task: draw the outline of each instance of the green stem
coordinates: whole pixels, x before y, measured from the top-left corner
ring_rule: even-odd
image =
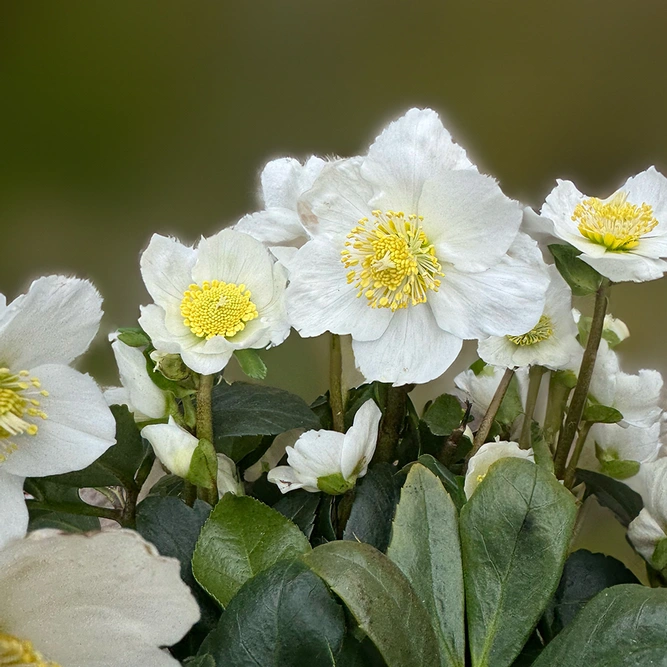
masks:
[[[532,366],[529,371],[529,382],[523,423],[520,437],[519,444],[522,449],[530,449],[532,444],[531,429],[533,416],[535,409],[543,375],[546,369],[540,366]]]
[[[191,507],[193,506],[197,498],[197,487],[189,481],[184,480],[184,486],[181,495],[182,498],[187,505]]]
[[[599,346],[602,335],[605,316],[611,282],[604,277],[597,291],[590,331],[586,347],[583,355],[576,385],[563,427],[560,432],[555,457],[555,471],[557,476],[562,479],[571,448],[584,411]]]
[[[86,504],[59,502],[44,502],[36,500],[27,500],[26,503],[29,509],[61,512],[76,515],[91,516],[110,519],[122,524],[121,511],[117,509],[97,507]]]
[[[197,392],[196,419],[196,434],[198,439],[206,439],[213,443],[212,402],[211,396],[215,378],[215,375],[201,375],[199,385]]]
[[[564,484],[568,490],[572,488],[575,478],[577,465],[585,444],[590,429],[594,422],[587,422],[582,423],[579,431],[579,435],[566,470],[564,477]]]
[[[383,417],[380,424],[377,445],[373,461],[392,463],[396,460],[396,451],[406,413],[407,395],[415,386],[411,384],[397,387],[388,386],[386,406]]]
[[[342,378],[343,372],[341,338],[336,334],[331,334],[330,343],[329,393],[331,406],[334,430],[343,433],[344,431],[344,422],[345,402],[343,394],[343,382]]]
[[[559,372],[552,372],[549,382],[549,388],[543,433],[545,442],[548,446],[550,451],[554,453],[554,446],[557,435],[561,429],[567,403],[572,387],[564,383],[560,378]]]
[[[481,422],[474,439],[473,446],[468,456],[468,458],[474,455],[485,442],[494,420],[511,381],[514,376],[515,372],[513,368],[507,368],[498,386],[490,404]]]

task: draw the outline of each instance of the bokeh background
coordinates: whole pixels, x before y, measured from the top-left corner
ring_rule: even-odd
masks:
[[[174,234],[192,243],[260,207],[256,192],[259,171],[267,160],[278,156],[349,155],[361,153],[385,123],[415,105],[438,109],[457,141],[465,146],[481,169],[497,177],[506,193],[538,208],[558,177],[573,179],[584,192],[605,197],[630,175],[653,164],[667,172],[667,11],[664,0],[509,0],[113,0],[27,0],[0,3],[0,290],[12,298],[40,273],[63,272],[91,278],[105,296],[105,332],[136,322],[139,304],[148,302],[139,274],[138,257],[152,233]],[[626,370],[655,366],[666,373],[667,281],[615,286],[610,310],[630,324],[633,336],[621,347]],[[326,387],[324,344],[293,335],[285,345],[266,354],[270,381],[312,399]],[[103,337],[82,364],[104,383],[117,382],[112,357]],[[465,368],[475,351],[469,347],[454,370]],[[419,400],[447,386],[419,388]],[[598,531],[615,531],[613,524],[602,522]]]

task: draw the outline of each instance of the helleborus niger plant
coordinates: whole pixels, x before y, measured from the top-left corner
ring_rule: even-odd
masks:
[[[257,211],[198,243],[153,234],[139,264],[152,303],[141,305],[138,321],[108,335],[119,373],[119,386],[103,387],[71,366],[99,332],[102,299],[90,282],[60,275],[40,278],[12,302],[0,298],[0,664],[45,667],[243,667],[383,667],[561,667],[667,664],[667,416],[659,371],[627,368],[622,353],[631,328],[608,311],[615,283],[660,279],[667,268],[667,180],[652,166],[614,190],[583,195],[571,181],[560,180],[538,213],[505,195],[496,179],[481,173],[431,109],[412,109],[391,122],[360,156],[274,159],[263,169]],[[262,350],[283,343],[293,327],[302,337],[325,336],[329,343],[329,388],[313,402],[269,385]],[[626,563],[576,546],[590,529],[582,509],[596,504],[621,524],[636,555]],[[413,401],[413,388],[444,375],[467,341],[476,341],[478,360],[454,378],[451,392]],[[230,382],[229,365],[248,378]]]

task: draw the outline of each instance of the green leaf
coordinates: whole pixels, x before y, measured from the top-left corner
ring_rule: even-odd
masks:
[[[430,455],[423,455],[419,457],[418,462],[427,468],[439,478],[452,499],[457,509],[460,510],[467,501],[464,490],[464,485],[465,477],[456,475]]]
[[[618,480],[623,480],[635,476],[639,471],[641,466],[640,462],[628,460],[615,460],[602,461],[601,466],[601,473]]]
[[[188,481],[197,486],[207,489],[211,489],[215,488],[217,481],[218,463],[215,449],[210,441],[204,439],[200,439],[193,453],[188,473]]]
[[[369,384],[364,384],[358,387],[349,390],[347,400],[344,424],[346,429],[352,426],[356,413],[361,406],[367,401],[372,399],[376,399],[379,389],[378,385],[381,383],[374,382]]]
[[[180,496],[184,485],[184,479],[176,475],[168,474],[158,480],[158,482],[152,486],[149,492],[149,496],[172,497]]]
[[[222,438],[239,436],[276,435],[294,428],[315,429],[320,428],[319,419],[301,398],[282,390],[271,387],[238,382],[230,384],[223,382],[213,388],[212,398],[213,421],[216,445]]]
[[[369,545],[348,541],[336,541],[318,547],[304,557],[305,561],[343,601],[363,631],[374,643],[389,667],[440,667],[439,647],[428,614],[403,573],[391,560]]]
[[[272,507],[298,526],[307,538],[310,538],[313,530],[316,515],[321,499],[321,494],[309,492],[302,489],[289,492],[284,496]]]
[[[469,366],[469,369],[473,371],[476,376],[480,374],[487,365],[485,361],[479,358]]]
[[[667,568],[667,538],[663,538],[657,542],[651,561],[652,565],[656,570],[661,571]]]
[[[506,393],[496,414],[495,421],[508,426],[512,425],[518,416],[524,412],[518,380],[515,374],[511,380]]]
[[[596,423],[617,423],[623,419],[623,415],[615,408],[598,404],[589,404],[584,411],[582,419],[585,421]]]
[[[600,593],[588,603],[568,626],[548,645],[534,664],[534,667],[637,667],[667,665],[667,589],[651,589],[640,585],[627,584],[615,586]]]
[[[586,296],[596,292],[601,282],[602,277],[598,272],[579,258],[581,251],[568,244],[553,244],[548,246],[554,258],[556,266],[562,276],[571,288],[573,295],[578,296]]]
[[[464,586],[458,525],[458,512],[450,497],[437,477],[425,467],[417,463],[411,467],[402,490],[393,525],[393,532],[387,555],[403,572],[429,613],[440,647],[442,665],[465,666]]]
[[[253,379],[262,380],[266,378],[267,372],[267,367],[257,351],[253,349],[243,349],[235,350],[234,355],[245,375]]]
[[[394,467],[389,463],[371,464],[366,476],[357,481],[352,508],[343,535],[343,540],[353,540],[367,543],[384,552],[389,544],[391,532],[391,524],[400,493],[400,480],[394,474]]]
[[[183,663],[185,667],[216,667],[216,663],[214,658],[209,654],[196,657],[189,658]]]
[[[143,347],[151,345],[150,337],[140,328],[128,327],[123,327],[118,329],[118,340],[130,347]]]
[[[213,655],[218,665],[240,667],[292,667],[298,665],[310,667],[329,667],[335,665],[334,655],[341,649],[346,632],[343,608],[334,600],[323,581],[299,560],[284,560],[276,563],[245,583],[228,606],[217,627],[205,640],[200,651]]]
[[[528,460],[515,458],[504,458],[493,464],[471,498],[461,510],[460,525],[465,582],[470,649],[473,667],[502,667],[510,665],[520,652],[557,586],[566,556],[576,513],[575,498],[551,474]]]
[[[248,579],[282,559],[293,558],[310,550],[310,544],[299,528],[275,510],[248,496],[239,497],[226,493],[213,511],[201,532],[192,561],[194,575],[199,584],[223,606],[227,606],[237,591]]]
[[[610,509],[625,527],[629,526],[630,522],[637,516],[643,507],[643,502],[640,495],[625,484],[606,475],[591,471],[581,469],[577,469],[576,476],[576,483],[585,483],[586,487],[584,499],[592,495],[596,497],[600,504]]]
[[[426,423],[433,434],[439,436],[449,436],[455,429],[459,428],[465,413],[458,398],[449,394],[444,394],[437,397],[424,414],[423,419]]]
[[[557,589],[545,612],[539,627],[542,635],[546,641],[550,641],[568,625],[587,602],[604,589],[620,584],[640,583],[635,576],[624,564],[610,556],[599,553],[593,553],[582,549],[571,554],[566,561],[561,579]]]
[[[66,512],[56,508],[61,505],[74,509],[85,511],[87,504],[82,501],[76,489],[51,482],[45,478],[30,478],[25,481],[25,490],[41,503],[54,506],[53,510],[32,508],[30,502],[28,502],[30,520],[28,529],[31,531],[43,528],[51,528],[71,532],[84,532],[100,530],[100,522],[97,517],[74,513]]]

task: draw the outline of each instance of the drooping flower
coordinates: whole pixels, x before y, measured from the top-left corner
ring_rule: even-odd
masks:
[[[180,354],[185,364],[195,372],[207,374],[217,373],[224,368],[235,350],[250,348],[258,349],[280,344],[288,335],[289,327],[284,308],[285,269],[279,264],[273,262],[267,250],[260,242],[244,233],[231,230],[224,230],[207,239],[202,238],[197,248],[188,247],[172,239],[155,234],[141,259],[141,271],[148,290],[156,303],[141,308],[140,324],[150,337],[155,347],[164,352]]]
[[[543,313],[538,322],[531,330],[521,335],[513,336],[490,337],[479,341],[478,348],[479,356],[487,363],[510,368],[537,365],[543,366],[552,370],[568,369],[581,358],[581,347],[577,340],[578,330],[572,315],[570,289],[554,265],[548,267],[551,282],[546,294],[546,300]]]
[[[505,196],[492,178],[479,174],[460,147],[454,144],[434,111],[414,109],[385,129],[364,157],[328,163],[299,204],[300,216],[312,238],[299,249],[290,266],[290,285],[287,292],[289,319],[302,336],[316,336],[326,331],[351,335],[356,364],[367,380],[380,380],[397,385],[426,382],[441,375],[458,355],[463,339],[522,334],[532,328],[542,314],[548,279],[537,244],[519,230],[523,209]]]
[[[171,473],[183,478],[188,479],[192,458],[199,441],[196,437],[180,426],[170,416],[168,424],[154,424],[146,426],[141,431],[142,437],[149,441],[159,460]],[[236,466],[232,460],[222,453],[217,453],[218,465],[217,483],[220,496],[227,492],[231,492],[237,495],[244,495],[243,486],[237,476]]]
[[[23,491],[24,479],[63,473],[86,468],[115,443],[115,422],[101,391],[92,378],[69,367],[70,363],[87,349],[98,330],[101,314],[101,297],[89,282],[60,276],[42,277],[31,284],[28,292],[6,306],[4,296],[0,301],[0,545],[12,538],[24,535],[29,521]]]
[[[122,530],[89,534],[65,534],[50,530],[40,530],[21,540],[12,541],[0,553],[0,665],[31,665],[38,667],[115,667],[121,665],[144,665],[152,667],[176,667],[180,663],[160,648],[177,643],[200,617],[199,608],[189,589],[180,578],[180,565],[177,560],[160,556],[155,548],[133,531]]]
[[[477,452],[471,457],[469,461],[464,483],[464,489],[467,499],[471,497],[477,487],[485,477],[492,464],[501,459],[510,457],[523,458],[530,460],[534,462],[533,449],[521,449],[517,442],[495,440],[497,441],[484,443]]]
[[[547,198],[542,209],[542,214],[552,220],[556,235],[582,251],[581,258],[600,273],[615,282],[632,281],[641,282],[660,278],[667,269],[667,262],[662,259],[667,257],[667,179],[652,167],[627,180],[622,187],[606,199],[586,196],[580,192],[572,182],[559,180],[556,187]]]
[[[344,434],[326,430],[308,431],[301,435],[294,446],[286,448],[288,465],[275,468],[268,473],[267,480],[277,484],[283,494],[301,488],[311,492],[323,491],[333,495],[345,493],[355,485],[357,479],[364,476],[375,451],[381,412],[373,400],[368,400],[360,407],[355,416],[352,427]]]
[[[602,338],[606,341],[609,348],[614,348],[630,336],[630,332],[626,324],[621,320],[609,313],[604,316]],[[582,318],[580,311],[573,307],[572,312],[574,320],[577,324],[580,331],[580,341],[584,346],[590,330],[592,318],[588,317]]]

